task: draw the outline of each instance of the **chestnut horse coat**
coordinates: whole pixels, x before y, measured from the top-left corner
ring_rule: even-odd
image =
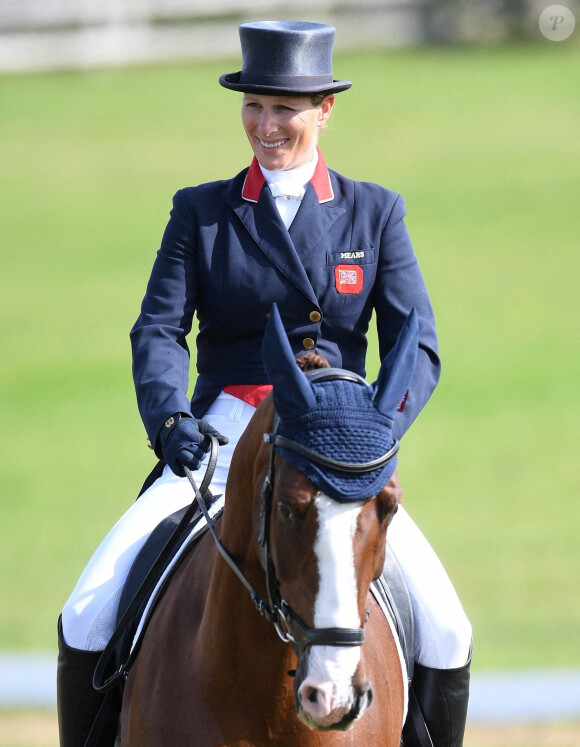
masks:
[[[363,652],[366,668],[375,693],[372,705],[350,731],[311,731],[297,720],[292,677],[287,673],[298,665],[290,645],[280,641],[272,624],[258,614],[247,591],[216,551],[211,535],[206,534],[181,563],[164,597],[155,610],[138,657],[127,679],[122,714],[122,744],[131,747],[330,747],[373,745],[399,747],[404,708],[404,684],[398,651],[389,626],[370,593],[368,599],[370,613]],[[258,592],[266,597],[265,576],[256,542],[260,489],[267,470],[268,454],[261,436],[271,428],[273,409],[270,396],[261,405],[237,447],[237,456],[230,471],[226,511],[218,526],[224,544]]]

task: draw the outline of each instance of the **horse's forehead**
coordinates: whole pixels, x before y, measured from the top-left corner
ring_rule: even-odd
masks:
[[[346,550],[345,544],[352,546],[360,515],[367,501],[360,501],[345,503],[334,500],[324,493],[319,491],[314,499],[318,515],[318,539],[319,551],[340,558],[342,549]]]
[[[345,526],[355,523],[366,501],[359,501],[348,503],[342,503],[337,501],[320,491],[314,496],[320,519],[324,519],[330,524],[336,523],[337,526]]]

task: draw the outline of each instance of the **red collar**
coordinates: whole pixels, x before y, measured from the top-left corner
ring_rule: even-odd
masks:
[[[334,196],[327,167],[321,151],[317,149],[318,155],[318,159],[315,171],[311,181],[320,204],[334,199]],[[247,173],[242,192],[242,196],[245,200],[258,203],[259,196],[265,180],[256,158],[254,157]]]

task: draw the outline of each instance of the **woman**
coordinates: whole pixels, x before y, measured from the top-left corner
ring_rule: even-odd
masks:
[[[99,701],[89,687],[95,662],[113,631],[119,596],[132,560],[158,521],[192,500],[182,464],[196,470],[205,455],[207,433],[217,434],[222,445],[212,490],[223,494],[233,448],[269,385],[261,357],[262,336],[272,301],[276,301],[295,354],[315,349],[333,365],[364,374],[368,323],[375,310],[381,357],[386,355],[411,307],[417,310],[420,328],[419,359],[412,384],[400,408],[393,435],[400,438],[425,404],[437,383],[440,369],[432,310],[404,222],[404,206],[401,196],[371,183],[355,182],[328,169],[316,141],[329,120],[337,93],[351,87],[351,82],[332,79],[333,27],[298,22],[259,22],[240,26],[243,70],[220,77],[221,86],[243,93],[242,123],[254,154],[251,166],[233,178],[178,191],[138,319],[132,331],[133,371],[139,408],[153,448],[166,465],[161,476],[148,488],[107,536],[84,571],[62,614],[59,668],[59,706],[62,744],[81,744]],[[413,600],[417,632],[414,686],[435,745],[459,745],[462,741],[467,706],[471,629],[455,593],[435,554],[405,511],[400,509],[389,531],[389,539],[406,576]],[[198,315],[197,376],[192,402],[188,398],[189,353],[186,340],[194,313]],[[409,726],[406,745],[415,739]]]

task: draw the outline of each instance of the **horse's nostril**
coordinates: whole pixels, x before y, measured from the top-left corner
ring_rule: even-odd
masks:
[[[309,702],[313,703],[317,703],[318,699],[318,690],[315,688],[309,688],[307,694],[307,698]]]

